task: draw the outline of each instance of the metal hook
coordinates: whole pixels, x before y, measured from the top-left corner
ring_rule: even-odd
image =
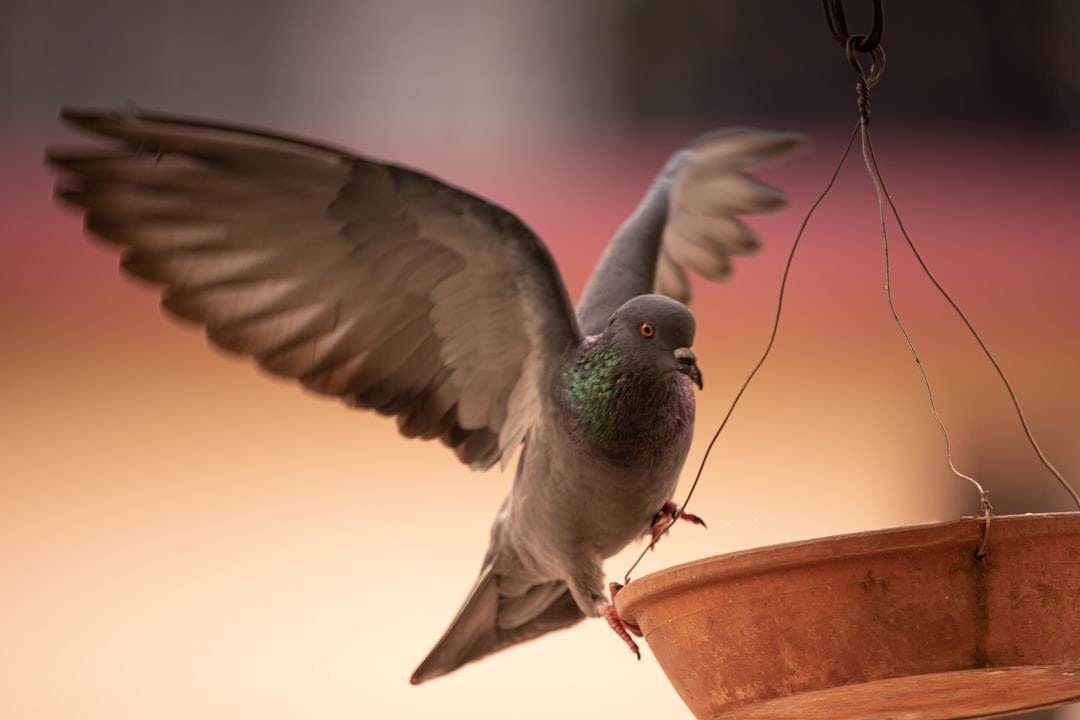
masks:
[[[835,38],[841,47],[848,48],[851,44],[857,52],[870,53],[878,47],[883,33],[883,0],[873,0],[874,17],[870,33],[866,35],[851,35],[847,28],[843,9],[842,0],[823,0],[828,23]]]

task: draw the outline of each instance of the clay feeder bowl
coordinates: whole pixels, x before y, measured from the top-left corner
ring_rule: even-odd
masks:
[[[985,527],[981,518],[824,538],[736,552],[684,564],[634,580],[616,596],[619,616],[637,625],[670,681],[697,718],[749,719],[896,718],[911,720],[992,717],[1080,701],[1080,513],[993,517],[984,558],[975,558]]]

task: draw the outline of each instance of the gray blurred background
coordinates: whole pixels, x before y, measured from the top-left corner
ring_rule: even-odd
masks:
[[[61,102],[87,102],[128,93],[130,102],[156,107],[166,101],[196,115],[206,108],[247,117],[253,109],[275,116],[347,117],[362,125],[389,125],[404,133],[442,133],[467,142],[532,132],[600,132],[686,122],[687,117],[730,118],[742,123],[765,123],[777,119],[826,120],[849,112],[851,85],[845,58],[825,28],[821,4],[810,0],[756,2],[628,0],[508,0],[365,0],[299,3],[286,0],[242,0],[171,2],[46,0],[0,3],[0,90],[5,100],[4,124],[17,127],[41,123],[40,109]],[[1069,0],[1042,0],[1020,3],[1003,0],[908,0],[886,7],[888,73],[874,106],[893,120],[928,123],[966,122],[1074,127],[1080,122],[1080,7]],[[847,2],[851,32],[868,31],[870,2]]]

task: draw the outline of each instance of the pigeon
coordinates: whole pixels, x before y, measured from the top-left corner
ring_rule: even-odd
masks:
[[[534,231],[508,210],[426,174],[307,140],[243,127],[147,113],[64,109],[62,120],[110,142],[89,148],[49,148],[46,161],[58,172],[57,198],[84,211],[87,232],[122,248],[122,268],[130,275],[163,287],[162,306],[175,317],[201,326],[218,349],[252,358],[267,373],[297,380],[304,388],[395,418],[402,435],[444,442],[467,466],[480,470],[517,461],[513,481],[493,523],[480,575],[452,624],[410,678],[416,685],[483,657],[590,617],[602,617],[640,658],[630,627],[619,618],[603,584],[603,561],[641,537],[661,534],[677,518],[702,522],[671,502],[693,436],[695,389],[703,386],[693,347],[695,330],[687,268],[714,282],[728,278],[732,256],[753,253],[760,241],[736,216],[778,210],[785,202],[783,193],[750,177],[747,169],[786,153],[802,143],[798,134],[739,128],[706,134],[674,154],[606,248],[574,308],[552,255]]]

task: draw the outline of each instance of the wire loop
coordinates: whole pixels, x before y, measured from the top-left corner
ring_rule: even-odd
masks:
[[[845,46],[846,55],[858,75],[860,83],[865,83],[868,89],[874,88],[880,81],[883,75],[885,67],[885,54],[881,44],[877,45],[870,51],[862,51],[857,48],[859,35],[849,39]],[[860,53],[867,54],[871,56],[871,63],[868,70],[864,70],[860,57]]]

